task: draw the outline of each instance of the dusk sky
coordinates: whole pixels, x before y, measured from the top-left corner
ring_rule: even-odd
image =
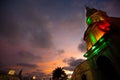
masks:
[[[42,73],[49,74],[57,67],[63,67],[66,71],[68,74],[68,71],[73,71],[74,67],[86,59],[82,56],[86,51],[86,46],[84,41],[83,40],[84,33],[87,27],[85,20],[86,19],[85,6],[87,6],[91,8],[94,8],[105,11],[109,16],[116,17],[120,17],[120,0],[0,0],[0,69],[3,70],[14,69],[18,71],[22,69],[23,69],[23,73],[35,73],[33,74]]]

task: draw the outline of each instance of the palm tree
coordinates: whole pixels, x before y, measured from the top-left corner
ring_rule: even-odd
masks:
[[[58,67],[54,70],[53,69],[52,75],[52,79],[55,80],[67,80],[67,76],[63,69],[64,68]]]

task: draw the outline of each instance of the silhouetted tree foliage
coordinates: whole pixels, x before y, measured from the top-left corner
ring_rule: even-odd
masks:
[[[55,80],[67,80],[67,76],[65,72],[61,67],[57,67],[54,71],[53,69],[52,75],[52,79]]]
[[[23,70],[20,70],[18,76],[20,80],[23,80],[22,71]]]

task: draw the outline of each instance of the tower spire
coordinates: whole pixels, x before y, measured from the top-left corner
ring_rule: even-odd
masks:
[[[98,10],[94,8],[89,8],[87,5],[86,7],[86,17],[88,17],[92,15],[93,14],[98,11]]]

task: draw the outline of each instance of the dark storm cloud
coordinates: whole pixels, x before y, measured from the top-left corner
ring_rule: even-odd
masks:
[[[10,67],[16,66],[17,63],[27,63],[25,64],[31,63],[31,64],[37,61],[42,61],[42,57],[40,56],[41,55],[37,56],[30,51],[24,50],[20,50],[16,48],[10,44],[2,42],[1,41],[0,39],[0,65],[1,69],[12,68]]]
[[[83,59],[77,59],[73,57],[69,58],[71,59],[66,59],[63,61],[67,63],[71,66],[76,66],[82,62],[83,62]]]
[[[6,68],[7,67],[8,68],[12,66],[18,66],[27,67],[31,67],[32,69],[32,67],[36,68],[38,66],[32,65],[32,63],[34,63],[36,61],[41,61],[42,60],[40,56],[36,56],[33,54],[29,52],[25,51],[20,51],[19,53],[18,51],[18,55],[15,51],[15,53],[11,52],[7,53],[5,52],[0,54],[0,65],[1,63],[0,67],[2,68]],[[31,64],[29,64],[30,62]]]
[[[63,68],[67,70],[73,71],[75,67],[84,61],[83,59],[76,59],[73,57],[69,58],[71,59],[65,59],[62,61],[66,63],[70,66],[64,66]]]
[[[39,67],[35,64],[23,63],[18,63],[17,66],[25,67],[30,68],[36,68]]]
[[[62,54],[66,51],[63,50],[57,50],[58,54]]]
[[[27,51],[20,51],[18,54],[18,56],[22,59],[24,59],[35,60],[39,59],[40,60],[43,58],[39,56],[37,56]]]
[[[85,52],[87,49],[87,47],[85,41],[81,40],[81,42],[78,46],[78,48],[81,52]]]
[[[75,66],[64,66],[63,69],[67,70],[72,71],[75,69]]]
[[[28,44],[32,46],[40,47],[44,48],[48,48],[52,46],[52,39],[51,34],[49,30],[49,22],[50,22],[46,16],[41,14],[40,10],[37,7],[34,3],[31,2],[33,1],[27,1],[21,0],[23,1],[18,1],[12,0],[12,2],[8,3],[9,1],[7,2],[6,0],[6,5],[1,5],[1,6],[0,10],[1,8],[0,21],[0,39],[5,39],[9,41],[10,42],[19,44],[23,43]]]

